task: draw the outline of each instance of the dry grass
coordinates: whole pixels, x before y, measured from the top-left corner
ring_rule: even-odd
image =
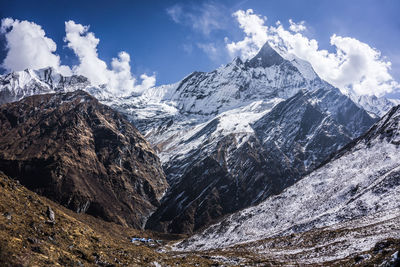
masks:
[[[160,234],[147,231],[142,231],[107,222],[84,214],[77,214],[53,202],[30,191],[13,180],[0,173],[0,266],[155,266],[156,262],[164,266],[209,266],[216,263],[212,260],[191,254],[180,254],[160,253],[156,251],[156,247],[152,247],[144,244],[132,244],[129,238],[137,236],[164,240],[165,243],[172,239],[182,238],[182,236]],[[50,223],[47,216],[47,207],[51,207],[55,214],[55,224]]]

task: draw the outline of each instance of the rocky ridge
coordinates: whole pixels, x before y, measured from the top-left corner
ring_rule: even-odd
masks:
[[[110,108],[100,103],[86,92],[78,90],[73,92],[65,93],[37,95],[25,98],[21,101],[0,105],[0,169],[8,175],[17,179],[28,188],[53,200],[77,212],[85,212],[104,219],[139,228],[143,227],[148,217],[155,209],[168,186],[157,155],[135,127],[121,115]]]

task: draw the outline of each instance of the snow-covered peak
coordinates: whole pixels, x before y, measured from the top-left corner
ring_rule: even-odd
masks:
[[[354,102],[359,106],[365,109],[371,116],[376,117],[381,117],[387,113],[392,107],[398,104],[400,104],[398,101],[385,98],[386,97],[376,97],[375,95],[369,96],[371,95],[356,95],[355,93],[351,92],[347,94],[352,100]]]
[[[235,58],[232,62],[213,71],[209,72],[194,72],[176,84],[152,88],[145,91],[139,99],[149,101],[153,103],[158,101],[172,105],[183,114],[187,114],[205,116],[211,117],[233,109],[248,105],[255,101],[268,100],[275,98],[281,98],[286,99],[294,95],[301,90],[312,90],[316,88],[324,86],[323,82],[314,75],[311,67],[303,62],[299,60],[291,62],[283,58],[272,48],[266,43],[256,56],[252,59],[244,62],[239,58]]]
[[[0,77],[0,104],[16,101],[30,95],[40,94],[54,92],[50,85],[42,81],[38,76],[35,71],[28,69],[23,71],[14,72],[1,76]]]
[[[55,68],[50,67],[49,68],[45,68],[37,70],[27,70],[31,73],[32,77],[34,75],[40,80],[49,84],[57,84],[61,81],[63,76],[54,69]]]
[[[272,66],[275,65],[279,65],[284,62],[284,58],[276,51],[266,42],[257,54],[251,59],[246,62],[247,65],[254,68],[259,67],[267,68]]]
[[[317,78],[318,76],[314,70],[311,64],[307,61],[303,60],[299,58],[293,54],[286,54],[285,57],[285,59],[289,60],[301,73],[306,79],[312,80]]]

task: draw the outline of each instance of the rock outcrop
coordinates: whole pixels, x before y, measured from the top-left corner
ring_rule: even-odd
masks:
[[[84,212],[111,221],[140,228],[144,225],[148,217],[159,205],[159,201],[168,187],[159,159],[148,143],[132,124],[117,112],[102,104],[84,91],[79,90],[74,92],[31,96],[20,101],[0,106],[0,169],[8,175],[17,179],[28,188],[53,200],[77,212]]]

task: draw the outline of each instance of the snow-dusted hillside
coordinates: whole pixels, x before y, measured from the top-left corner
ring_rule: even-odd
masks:
[[[183,242],[176,245],[176,249],[190,250],[222,248],[240,244],[254,247],[255,241],[307,231],[329,226],[338,229],[358,228],[381,223],[392,218],[397,218],[400,214],[400,163],[399,159],[400,151],[400,106],[395,107],[364,135],[344,148],[330,161],[278,195],[270,197],[258,205],[236,213]],[[392,231],[383,231],[384,223],[381,228],[377,227],[375,235],[365,230],[354,237],[358,242],[350,242],[351,246],[343,247],[343,254],[371,249],[380,239],[391,238],[398,238],[400,230],[392,227]],[[337,241],[338,247],[342,243]]]

